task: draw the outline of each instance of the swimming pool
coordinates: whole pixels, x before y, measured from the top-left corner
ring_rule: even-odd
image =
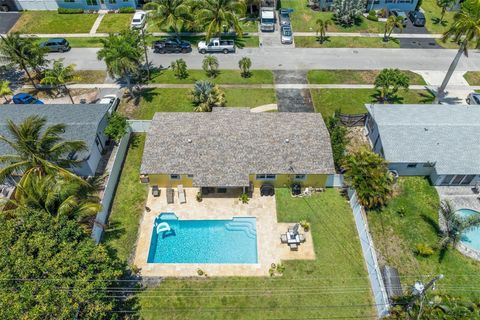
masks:
[[[258,262],[257,253],[256,218],[252,217],[235,217],[230,220],[179,220],[174,213],[162,213],[155,219],[147,263],[194,263],[227,264],[254,264]]]
[[[468,232],[463,234],[461,240],[462,243],[468,247],[469,247],[480,252],[480,227],[477,227]],[[470,209],[459,209],[457,212],[460,216],[465,217],[472,216],[470,215],[478,214],[478,212]]]

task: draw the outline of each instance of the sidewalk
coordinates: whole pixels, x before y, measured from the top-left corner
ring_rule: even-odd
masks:
[[[480,88],[477,86],[470,86],[463,76],[465,72],[463,71],[455,71],[452,75],[448,84],[446,88],[446,96],[440,101],[449,104],[466,104],[466,99],[469,93]],[[437,90],[441,84],[447,72],[439,71],[414,71],[422,76],[429,87]]]

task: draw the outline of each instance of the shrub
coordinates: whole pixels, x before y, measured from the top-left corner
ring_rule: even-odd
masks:
[[[421,256],[426,257],[433,255],[434,252],[433,248],[426,244],[420,243],[419,243],[415,245],[415,252],[416,254]]]
[[[135,12],[135,8],[133,7],[123,7],[119,9],[119,13],[133,13]]]
[[[104,131],[104,132],[107,136],[113,140],[118,143],[126,133],[127,131],[128,124],[127,123],[127,118],[121,114],[116,112],[114,112],[110,118],[109,122],[107,126]]]
[[[398,208],[396,212],[399,216],[403,218],[406,214],[406,208],[402,206]]]
[[[360,18],[365,10],[365,2],[362,0],[334,0],[332,6],[336,21],[342,25],[347,26],[351,26],[356,20]]]
[[[199,202],[202,202],[203,198],[202,199],[202,194],[201,192],[197,192],[196,196],[196,200]]]
[[[218,70],[219,64],[218,60],[215,56],[209,55],[203,59],[202,66],[202,68],[206,73],[208,77],[212,77],[213,78],[217,76],[218,74]]]
[[[373,21],[378,22],[379,19],[378,18],[375,11],[374,10],[370,10],[372,11],[369,11],[367,18],[369,20]]]
[[[239,199],[243,204],[248,204],[249,200],[248,194],[246,193],[242,193]]]
[[[247,57],[243,57],[240,61],[239,59],[239,67],[241,71],[241,76],[245,78],[250,77],[251,75],[250,68],[252,64],[251,61],[251,59]]]
[[[183,79],[187,78],[189,74],[188,73],[187,66],[186,62],[182,59],[177,59],[171,63],[171,67],[174,73],[175,77],[179,79]]]
[[[204,275],[204,271],[201,269],[197,269],[197,274],[200,276]]]
[[[211,112],[213,107],[221,107],[225,106],[225,96],[222,90],[220,90],[218,86],[209,81],[200,80],[195,83],[194,87],[191,92],[191,97],[195,112]]]
[[[339,124],[338,118],[332,116],[327,119],[327,127],[329,131],[331,140],[332,150],[335,167],[339,170],[342,162],[344,158],[347,142],[346,133],[347,135],[347,129]]]
[[[301,220],[299,223],[302,228],[303,228],[305,232],[308,232],[310,229],[310,223],[305,220]]]
[[[60,8],[62,7],[58,8],[58,13],[61,14],[83,14],[84,12],[84,10],[83,9],[75,8]]]

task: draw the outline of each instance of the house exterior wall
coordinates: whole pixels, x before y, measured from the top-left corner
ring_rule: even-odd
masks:
[[[379,10],[384,9],[404,11],[406,12],[414,10],[417,5],[418,0],[367,0],[366,7],[365,11],[367,12],[371,10]],[[324,10],[328,10],[328,11],[332,10],[333,0],[318,0],[317,2],[320,8]]]
[[[192,187],[193,183],[192,178],[189,178],[187,174],[180,174],[180,179],[172,179],[170,178],[170,174],[150,174],[149,176],[148,174],[149,180],[149,184],[152,185],[157,185],[160,187],[177,187],[178,185],[182,185],[185,187]]]
[[[20,10],[56,10],[60,7],[65,8],[75,8],[87,10],[116,10],[122,7],[136,7],[138,3],[134,0],[88,0],[70,0],[73,2],[67,2],[64,0],[18,0],[18,5]]]
[[[397,171],[400,176],[429,176],[433,173],[433,169],[429,164],[421,163],[415,163],[417,167],[409,167],[407,166],[414,164],[412,163],[388,163],[390,164],[388,166],[390,170],[394,170]]]

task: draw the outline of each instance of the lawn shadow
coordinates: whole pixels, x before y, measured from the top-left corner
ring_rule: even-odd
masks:
[[[441,230],[439,225],[437,221],[436,221],[432,218],[424,214],[421,214],[420,216],[423,221],[427,223],[436,234],[439,235],[441,234]]]
[[[434,23],[432,24],[439,24],[445,27],[446,26],[448,25],[448,21],[444,20],[440,20],[440,18],[436,17],[435,17],[430,20]]]
[[[322,45],[326,43],[327,42],[331,42],[330,37],[331,36],[324,36],[323,38],[323,42],[319,41],[321,40],[320,36],[316,36],[316,42],[320,45]]]
[[[400,96],[396,95],[390,96],[389,98],[382,101],[380,92],[381,91],[377,90],[372,94],[370,96],[372,100],[371,102],[373,103],[388,104],[403,104],[404,98]]]
[[[114,239],[118,239],[122,237],[126,232],[124,227],[122,227],[122,223],[118,222],[113,222],[109,221],[107,226],[104,230],[103,241],[108,241]],[[112,249],[115,253],[116,253],[116,250]]]

